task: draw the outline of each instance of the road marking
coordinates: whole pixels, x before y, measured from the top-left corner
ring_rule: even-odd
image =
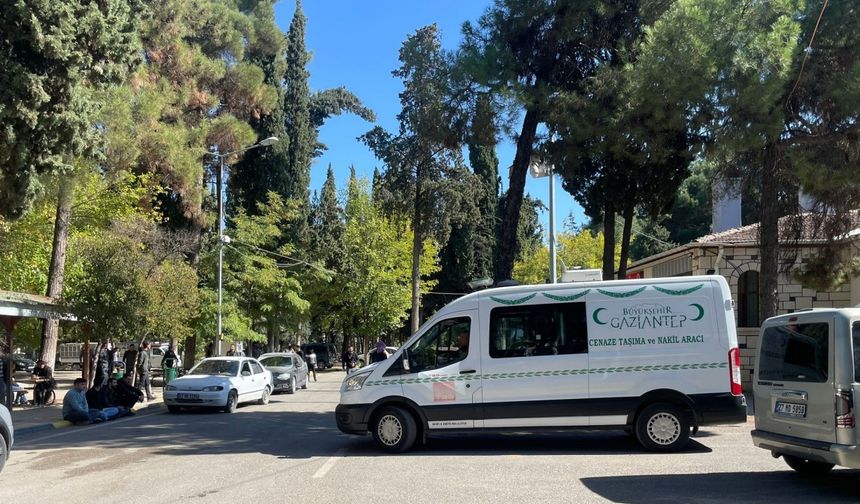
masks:
[[[329,458],[317,472],[313,475],[312,479],[318,479],[324,477],[334,465],[338,459],[343,458],[347,450],[345,449],[340,449],[335,452],[335,454]]]

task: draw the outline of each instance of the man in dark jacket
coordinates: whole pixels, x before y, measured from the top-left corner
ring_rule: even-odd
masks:
[[[138,389],[133,386],[132,375],[127,375],[116,383],[116,387],[113,393],[113,398],[114,404],[130,409],[138,402],[143,401],[144,394]]]
[[[137,363],[138,388],[145,391],[147,400],[151,401],[156,398],[152,390],[151,382],[150,355],[150,343],[147,341],[143,341],[138,354]]]
[[[134,344],[130,344],[128,348],[123,355],[123,360],[125,367],[125,375],[132,375],[134,374],[137,357],[137,352]]]

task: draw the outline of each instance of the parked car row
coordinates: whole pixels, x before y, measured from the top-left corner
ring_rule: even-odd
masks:
[[[262,355],[259,359],[241,356],[212,357],[204,359],[184,375],[169,382],[165,387],[164,400],[170,412],[175,413],[186,407],[208,407],[221,409],[232,414],[240,403],[256,401],[260,405],[268,404],[271,394],[279,392],[293,393],[299,388],[308,389],[308,370],[304,360],[294,353],[270,353]]]

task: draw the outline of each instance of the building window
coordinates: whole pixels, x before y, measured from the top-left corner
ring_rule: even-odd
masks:
[[[759,272],[750,270],[741,274],[738,283],[738,327],[759,327],[759,308],[760,300],[759,277]]]

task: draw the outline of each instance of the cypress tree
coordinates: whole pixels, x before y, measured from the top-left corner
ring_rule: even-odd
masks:
[[[497,139],[497,129],[495,125],[495,114],[489,94],[481,94],[477,101],[468,142],[470,164],[474,173],[480,179],[480,188],[478,200],[478,207],[480,215],[473,238],[474,256],[474,269],[470,274],[477,278],[490,277],[493,273],[493,256],[496,243],[495,237],[499,194],[498,159],[495,150]]]

